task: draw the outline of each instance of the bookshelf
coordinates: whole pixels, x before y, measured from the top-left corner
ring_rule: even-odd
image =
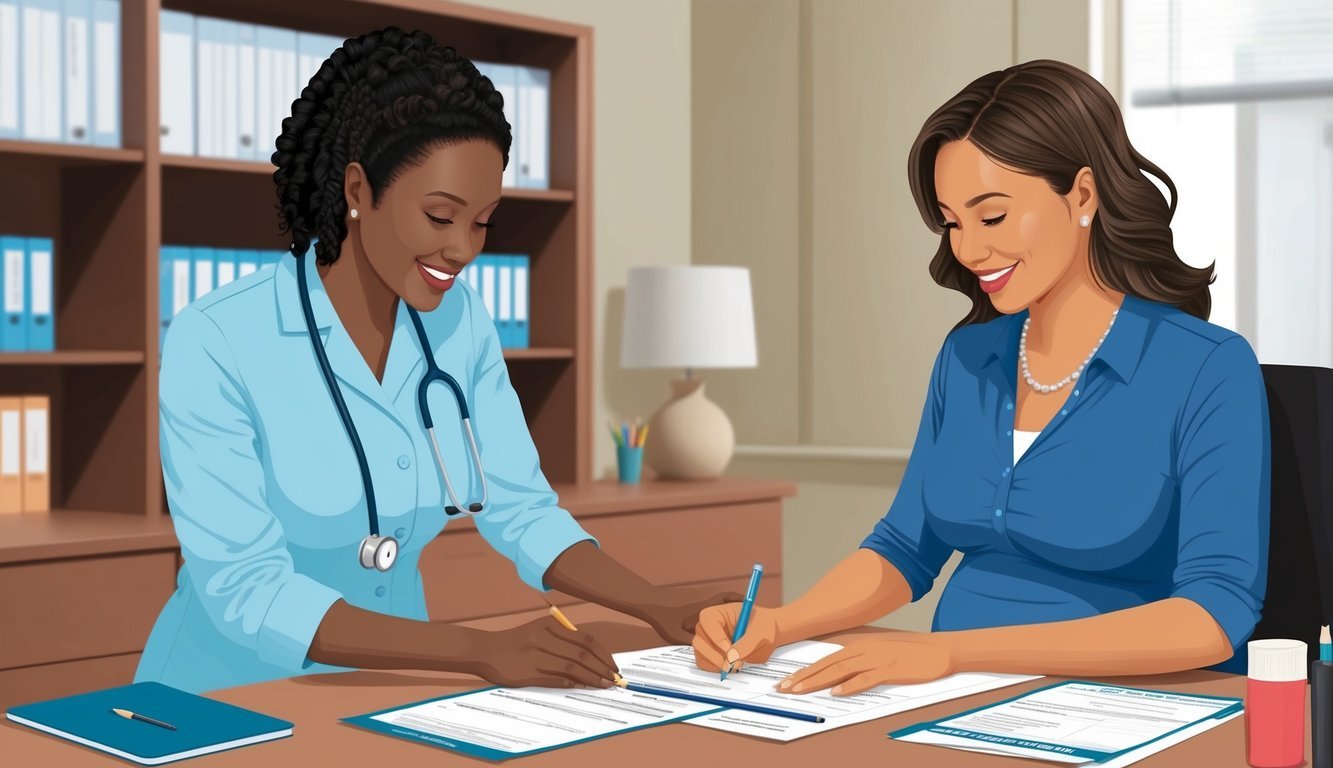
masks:
[[[0,354],[0,393],[43,393],[51,396],[52,516],[76,510],[158,518],[168,515],[160,468],[157,416],[157,256],[161,243],[199,244],[222,248],[281,248],[271,164],[162,154],[158,145],[158,11],[165,9],[346,37],[389,25],[423,29],[469,58],[538,66],[551,70],[551,190],[506,189],[487,251],[529,253],[532,258],[532,348],[507,351],[512,379],[551,482],[578,483],[591,480],[591,49],[590,28],[436,0],[263,0],[122,0],[122,149],[0,140],[0,166],[8,183],[0,186],[0,232],[53,238],[56,251],[56,352]],[[268,130],[269,146],[279,128]]]

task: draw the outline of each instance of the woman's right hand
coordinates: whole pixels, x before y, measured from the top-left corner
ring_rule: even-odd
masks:
[[[592,636],[582,631],[570,632],[549,616],[510,629],[483,633],[477,643],[479,655],[469,670],[492,683],[507,687],[535,686],[557,688],[587,687],[606,688],[614,685],[614,678],[618,670],[612,657]]]
[[[746,663],[764,663],[780,643],[780,633],[777,609],[753,607],[745,634],[733,647],[731,639],[739,618],[741,603],[730,603],[704,609],[700,614],[693,643],[697,667],[707,671],[720,671],[735,662],[734,671]]]

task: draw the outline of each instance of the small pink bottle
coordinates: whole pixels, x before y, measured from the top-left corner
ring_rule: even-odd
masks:
[[[1306,715],[1307,645],[1302,641],[1283,639],[1269,639],[1248,642],[1248,676],[1245,706],[1249,765],[1255,768],[1291,768],[1304,763],[1304,748]]]

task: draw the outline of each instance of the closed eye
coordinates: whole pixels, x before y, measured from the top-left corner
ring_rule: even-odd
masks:
[[[1007,214],[1002,214],[997,217],[990,219],[983,219],[982,221],[984,226],[992,226],[996,225],[1000,223],[1005,219]]]
[[[954,229],[958,228],[957,222],[946,221],[942,223],[942,227],[947,230],[948,229]]]
[[[441,224],[451,224],[453,223],[451,219],[443,218],[436,217],[428,213],[426,213],[427,218],[436,223]]]

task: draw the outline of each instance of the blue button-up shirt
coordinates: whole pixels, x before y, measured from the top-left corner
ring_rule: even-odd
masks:
[[[168,503],[185,564],[147,642],[135,680],[153,680],[197,692],[299,674],[340,670],[308,660],[308,647],[326,611],[337,600],[380,613],[421,620],[428,619],[418,556],[445,526],[443,485],[419,409],[416,388],[426,367],[407,309],[400,301],[382,382],[377,380],[340,321],[322,286],[312,254],[299,263],[294,257],[211,292],[182,311],[172,322],[164,347],[159,396],[161,455]],[[515,563],[518,575],[533,588],[544,589],[543,574],[561,551],[589,537],[562,508],[543,474],[490,317],[471,287],[459,280],[446,294],[437,310],[420,314],[438,364],[457,379],[467,399],[490,493],[486,511],[476,518],[477,529],[494,548]],[[381,532],[399,539],[399,558],[388,573],[364,568],[358,563],[359,544],[369,532],[366,500],[355,455],[315,358],[299,298],[296,268],[304,263],[316,326],[370,465]],[[430,386],[429,404],[441,453],[460,501],[481,499],[480,481],[465,442],[455,400],[443,383]]]
[[[1172,307],[1127,295],[1106,339],[1080,378],[1070,384],[1067,402],[1015,464],[1013,453],[1018,341],[1027,311],[959,328],[948,335],[935,363],[917,438],[900,487],[888,513],[861,545],[881,554],[904,575],[915,601],[928,592],[948,557],[957,549],[964,557],[940,597],[932,626],[939,631],[1077,619],[1178,596],[1200,604],[1217,622],[1238,654],[1223,668],[1243,672],[1244,643],[1257,622],[1265,590],[1270,496],[1269,431],[1265,389],[1256,356],[1243,337]]]

